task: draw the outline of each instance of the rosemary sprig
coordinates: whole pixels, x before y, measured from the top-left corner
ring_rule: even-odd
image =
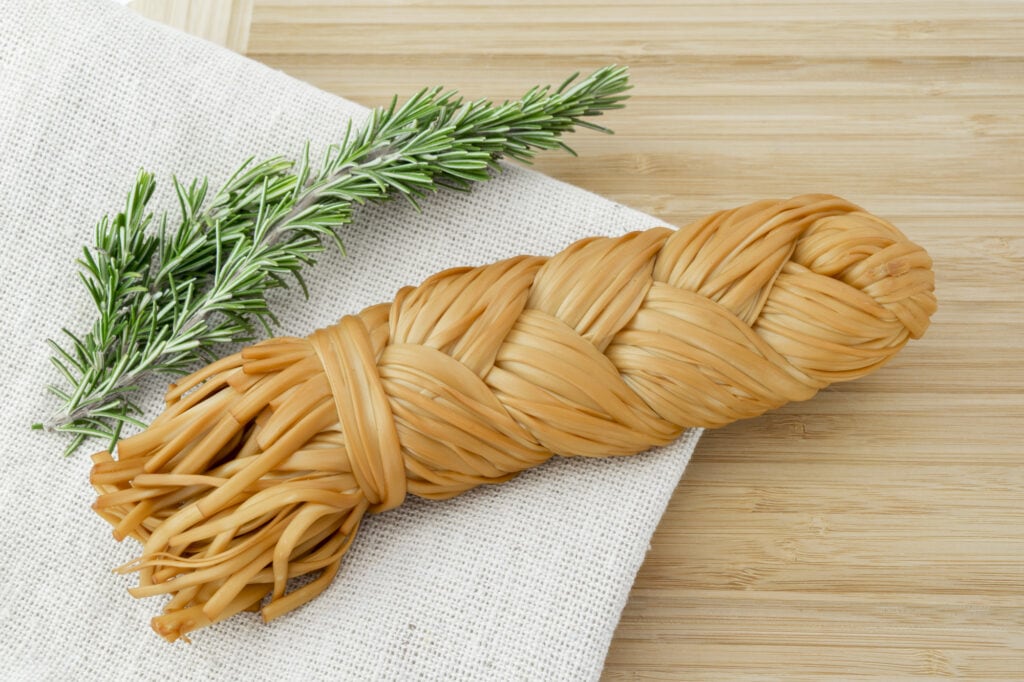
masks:
[[[506,156],[528,163],[538,150],[562,149],[576,154],[559,138],[579,126],[608,133],[612,131],[584,119],[621,107],[629,87],[626,67],[609,66],[577,82],[575,74],[558,88],[534,87],[517,100],[497,105],[485,99],[466,102],[454,92],[426,88],[400,106],[394,98],[388,107],[377,108],[359,131],[349,126],[341,143],[330,146],[317,170],[310,165],[308,143],[298,161],[277,157],[256,163],[247,160],[208,201],[209,182],[195,180],[186,186],[173,179],[182,216],[173,230],[165,213],[154,230],[154,215],[147,208],[155,187],[153,175],[141,171],[121,213],[101,220],[95,228],[95,246],[83,248],[80,276],[95,304],[98,318],[85,335],[64,329],[65,345],[51,340],[52,360],[67,384],[47,387],[62,402],[55,416],[32,428],[68,433],[73,437],[64,454],[72,453],[89,437],[105,438],[112,448],[126,423],[142,427],[140,407],[131,399],[141,379],[153,373],[183,374],[198,361],[210,361],[218,344],[253,340],[259,327],[269,333],[276,320],[265,298],[270,288],[287,287],[290,276],[306,291],[300,272],[322,251],[325,237],[343,248],[337,228],[352,221],[353,205],[386,200],[397,194],[412,202],[441,187],[462,190],[500,170],[498,160]]]

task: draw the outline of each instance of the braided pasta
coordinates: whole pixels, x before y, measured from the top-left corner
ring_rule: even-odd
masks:
[[[408,495],[445,499],[482,484],[499,483],[554,456],[623,456],[671,442],[687,427],[716,427],[809,397],[832,382],[855,379],[885,364],[908,340],[922,336],[936,307],[930,257],[892,225],[833,195],[806,195],[783,201],[763,201],[709,216],[677,231],[665,228],[579,241],[551,258],[521,256],[481,267],[451,269],[398,292],[393,302],[366,308],[307,338],[272,338],[214,363],[170,387],[166,409],[148,429],[119,443],[116,461],[107,451],[95,455],[91,481],[100,494],[94,508],[114,525],[115,538],[134,537],[144,544],[140,558],[118,570],[139,573],[133,596],[174,595],[152,627],[169,641],[245,609],[260,609],[267,622],[315,597],[332,581],[364,515],[394,508]],[[288,592],[288,579],[317,571],[316,579]]]

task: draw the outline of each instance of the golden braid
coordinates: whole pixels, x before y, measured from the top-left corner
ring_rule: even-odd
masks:
[[[807,195],[784,201],[763,201],[709,216],[677,231],[662,228],[579,241],[551,258],[521,256],[481,267],[451,269],[400,291],[393,302],[368,308],[308,337],[270,339],[217,362],[171,387],[166,410],[146,431],[119,443],[117,461],[105,452],[95,456],[92,480],[100,494],[95,509],[114,524],[117,539],[132,535],[145,544],[142,557],[121,569],[140,572],[134,595],[175,594],[153,627],[169,640],[272,598],[261,610],[267,621],[315,597],[331,581],[364,515],[400,506],[407,493],[440,500],[485,483],[498,483],[555,455],[604,457],[631,454],[672,441],[687,427],[716,427],[812,396],[829,383],[857,378],[886,363],[908,340],[922,335],[936,306],[930,258],[892,225],[835,196]],[[287,579],[317,570],[321,576],[288,594]]]

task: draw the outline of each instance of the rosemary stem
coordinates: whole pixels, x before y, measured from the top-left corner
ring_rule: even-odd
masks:
[[[468,102],[439,88],[422,90],[404,103],[375,109],[359,131],[350,127],[341,143],[330,146],[318,171],[310,170],[307,147],[297,162],[279,157],[246,163],[207,201],[208,182],[196,180],[186,187],[173,180],[182,214],[177,230],[168,227],[166,214],[157,221],[147,207],[156,185],[151,175],[141,171],[121,213],[102,219],[96,227],[96,244],[83,250],[81,276],[96,306],[97,318],[87,334],[77,336],[68,331],[65,346],[53,341],[53,361],[70,386],[50,386],[63,405],[38,429],[73,433],[72,451],[85,436],[104,435],[113,447],[124,423],[138,424],[139,409],[127,395],[149,374],[184,374],[223,344],[253,340],[259,327],[269,331],[276,320],[266,299],[270,289],[288,286],[291,277],[305,289],[301,271],[323,252],[325,237],[342,246],[338,229],[351,222],[357,204],[383,202],[399,194],[412,202],[442,188],[468,189],[472,183],[489,179],[499,168],[497,160],[505,156],[528,163],[539,150],[570,149],[560,138],[578,126],[611,132],[585,119],[622,107],[629,85],[625,67],[604,67],[573,85],[576,75],[557,88],[532,88],[519,99],[497,105],[484,99]]]

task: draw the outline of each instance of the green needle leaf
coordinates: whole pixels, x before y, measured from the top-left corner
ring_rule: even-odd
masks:
[[[89,437],[106,439],[113,448],[125,424],[143,428],[138,407],[126,397],[151,373],[183,374],[196,363],[208,361],[220,344],[253,340],[259,329],[270,335],[277,320],[267,303],[266,293],[293,278],[308,297],[301,270],[314,262],[329,240],[344,254],[339,228],[352,221],[353,205],[382,202],[401,195],[419,210],[418,199],[442,188],[462,191],[500,171],[503,156],[529,163],[538,151],[559,149],[576,155],[560,138],[580,126],[608,134],[612,131],[584,119],[621,107],[629,87],[627,67],[608,66],[579,81],[576,73],[557,87],[533,87],[518,100],[497,105],[487,100],[464,101],[456,92],[426,87],[400,106],[396,96],[386,107],[375,109],[362,129],[347,123],[341,143],[329,146],[319,169],[311,169],[308,142],[295,162],[279,156],[258,162],[250,156],[211,197],[207,179],[183,183],[171,176],[180,214],[176,230],[164,214],[157,221],[148,206],[155,189],[154,176],[141,170],[121,212],[97,222],[94,246],[83,249],[79,273],[99,315],[89,330],[76,334],[64,329],[69,347],[51,341],[53,362],[66,384],[47,388],[61,403],[55,416],[34,428],[74,434],[65,454],[73,453]]]

